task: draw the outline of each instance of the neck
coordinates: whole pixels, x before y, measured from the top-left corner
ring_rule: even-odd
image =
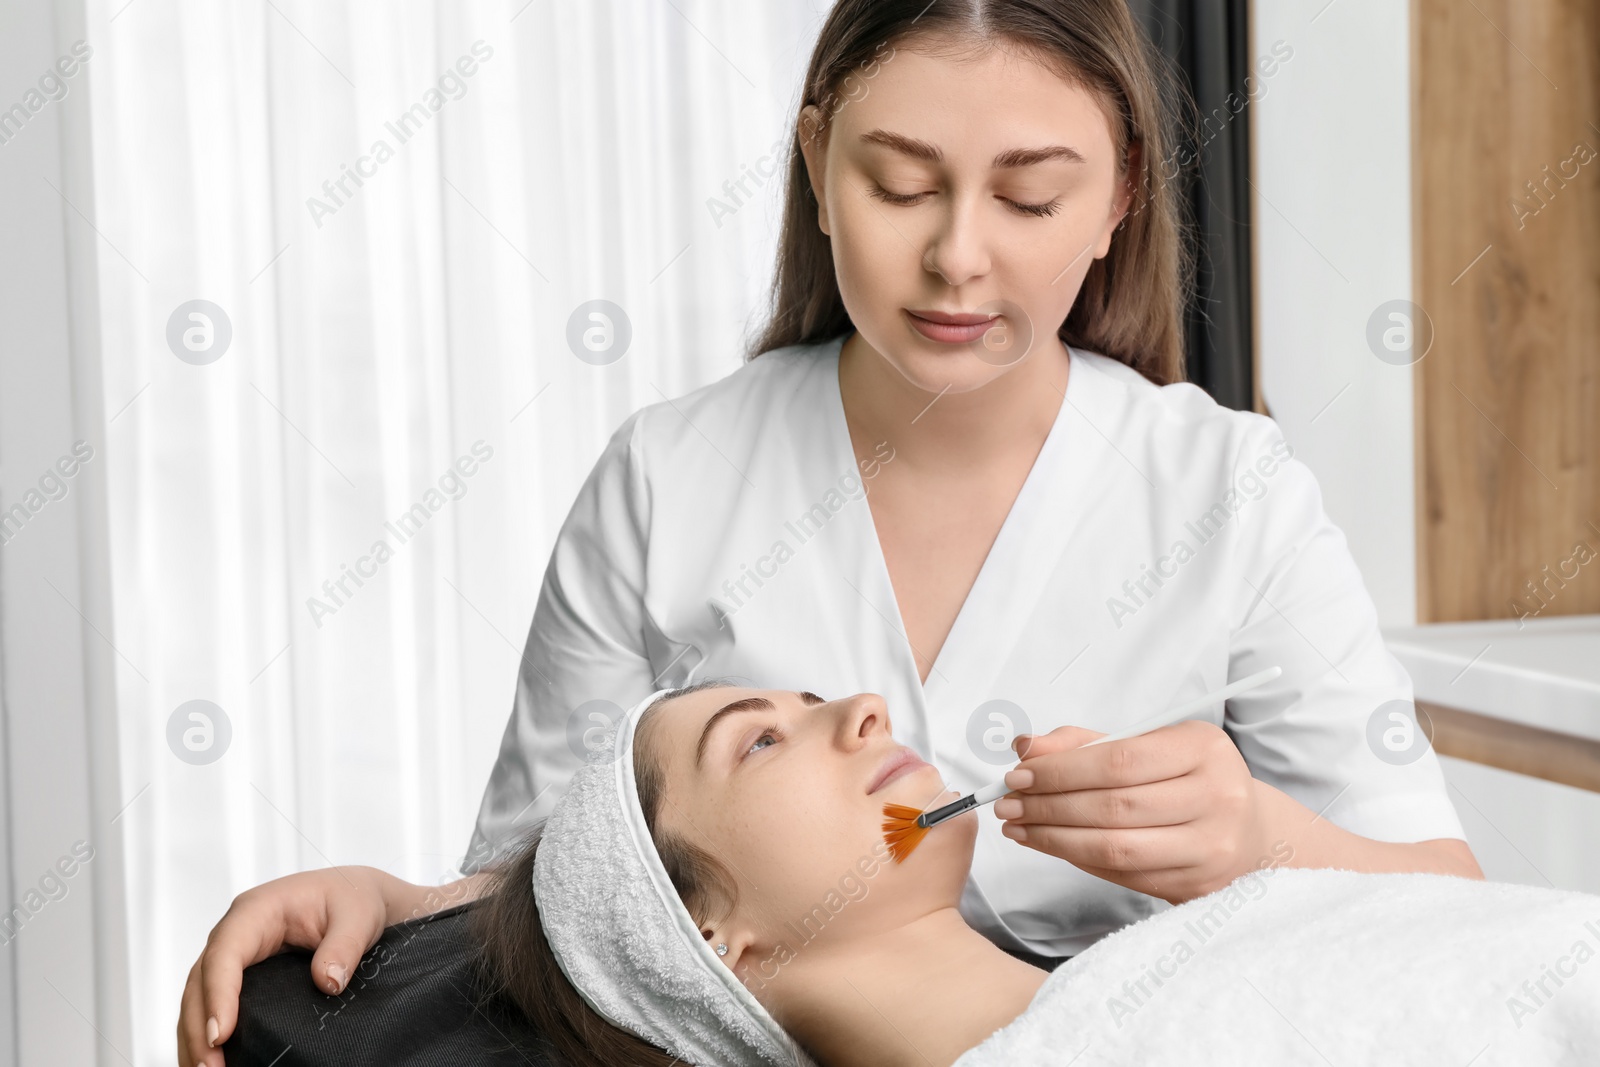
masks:
[[[1010,956],[971,928],[954,907],[946,907],[891,930],[830,941],[826,936],[801,947],[761,996],[775,1017],[827,1067],[945,1067],[1022,1014],[1049,973]]]
[[[839,359],[839,385],[853,440],[860,442],[892,441],[899,467],[985,475],[1022,449],[1031,457],[1055,423],[1064,396],[1070,365],[1067,349],[1055,335],[1043,340],[1017,364],[981,386],[963,392],[927,390],[909,380],[855,331],[842,344]]]

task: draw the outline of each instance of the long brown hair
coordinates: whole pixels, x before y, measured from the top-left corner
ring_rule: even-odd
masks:
[[[486,995],[509,998],[550,1042],[560,1061],[573,1067],[616,1067],[623,1064],[645,1067],[669,1067],[682,1061],[626,1030],[615,1026],[588,1006],[560,969],[543,931],[533,887],[533,871],[543,827],[542,821],[489,877],[484,896],[472,911],[471,923]],[[715,922],[728,914],[737,902],[737,887],[730,872],[714,855],[658,825],[657,820],[664,798],[665,774],[653,739],[660,706],[677,696],[730,683],[709,681],[665,693],[640,715],[634,753],[635,774],[641,811],[666,871],[696,923]]]
[[[1160,385],[1184,380],[1184,312],[1191,294],[1193,256],[1181,187],[1156,171],[1173,168],[1175,135],[1171,125],[1186,99],[1178,81],[1137,26],[1124,0],[837,0],[822,27],[806,76],[800,108],[817,104],[828,116],[862,86],[888,48],[908,46],[915,39],[937,37],[1010,43],[1051,64],[1063,77],[1097,95],[1109,119],[1121,177],[1128,172],[1129,146],[1139,145],[1139,165],[1131,175],[1134,201],[1106,256],[1091,263],[1073,308],[1057,333],[1064,343],[1113,357]],[[818,226],[818,208],[800,147],[797,111],[768,320],[746,356],[750,359],[778,348],[829,340],[853,328],[838,287],[829,238]]]

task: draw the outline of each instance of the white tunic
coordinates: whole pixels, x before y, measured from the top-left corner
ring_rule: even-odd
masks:
[[[480,813],[468,869],[547,813],[584,757],[585,734],[653,690],[720,676],[763,688],[808,689],[830,699],[868,690],[885,696],[895,733],[964,793],[997,779],[1015,763],[1010,737],[1072,723],[1109,733],[1271,665],[1283,676],[1204,716],[1226,729],[1254,774],[1350,832],[1392,842],[1465,837],[1431,748],[1407,764],[1377,755],[1390,701],[1411,699],[1411,680],[1382,643],[1374,607],[1339,529],[1325,516],[1317,483],[1266,416],[1224,408],[1191,383],[1160,387],[1103,355],[1073,349],[1065,402],[923,685],[920,681],[864,492],[895,456],[890,438],[858,469],[837,382],[840,339],[766,353],[721,380],[677,400],[649,405],[622,422],[582,488],[552,551],[524,656],[514,708]],[[990,807],[984,810],[962,913],[1000,946],[1056,956],[1076,954],[1107,934],[1169,905],[1006,839]]]

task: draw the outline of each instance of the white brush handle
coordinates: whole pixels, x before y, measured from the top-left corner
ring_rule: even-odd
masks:
[[[1273,666],[1239,680],[1210,693],[1135,724],[1125,729],[1094,740],[1079,747],[1085,747],[1137,736],[1178,722],[1195,712],[1203,710],[1234,696],[1277,678],[1282,674],[1281,668]]]
[[[974,793],[975,806],[982,806],[993,802],[1012,791],[1003,779],[981,788]]]
[[[1090,741],[1080,748],[1138,736],[1180,721],[1190,715],[1277,678],[1282,674],[1281,668],[1273,666],[1234,682],[1213,692],[1141,721],[1127,728]],[[977,806],[988,804],[1013,791],[1002,779],[976,791],[973,795]]]

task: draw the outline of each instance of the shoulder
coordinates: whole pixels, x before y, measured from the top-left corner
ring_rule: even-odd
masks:
[[[1122,450],[1145,457],[1151,485],[1166,494],[1176,482],[1235,506],[1267,496],[1267,488],[1272,488],[1272,504],[1264,509],[1300,521],[1307,517],[1320,518],[1323,497],[1314,474],[1297,458],[1274,418],[1254,411],[1238,411],[1218,402],[1190,381],[1160,387],[1138,371],[1101,354],[1075,349],[1097,384],[1088,393],[1100,408],[1121,417],[1106,420],[1123,433],[1114,443]]]
[[[1083,391],[1093,406],[1086,414],[1117,448],[1142,454],[1159,470],[1191,477],[1209,471],[1226,480],[1242,467],[1253,465],[1259,454],[1276,455],[1280,461],[1292,455],[1275,420],[1258,412],[1235,410],[1219,403],[1202,388],[1188,381],[1159,386],[1132,367],[1096,352],[1074,347],[1075,371],[1086,371]]]
[[[623,437],[647,470],[676,462],[702,463],[717,452],[740,463],[764,439],[794,423],[797,411],[801,417],[817,416],[828,398],[841,338],[816,344],[790,346],[763,353],[714,381],[677,397],[662,397],[634,412],[618,429],[613,444]]]
[[[756,462],[772,463],[774,454],[805,448],[826,425],[827,404],[837,404],[837,357],[842,337],[828,341],[773,350],[741,364],[722,377],[682,395],[669,396],[651,382],[656,399],[629,413],[610,434],[587,478],[585,495],[616,503],[626,498],[641,515],[650,509],[649,501],[688,496],[702,500],[721,494],[734,498]]]
[[[720,379],[676,397],[664,396],[633,411],[612,431],[588,475],[573,508],[574,520],[598,527],[624,519],[640,530],[646,529],[669,501],[704,506],[716,500],[735,502],[756,457],[797,447],[795,436],[814,424],[828,398],[829,372],[836,364],[838,341],[773,350],[747,362]],[[693,509],[667,508],[668,514],[693,514]]]
[[[1318,540],[1342,548],[1343,536],[1326,514],[1321,489],[1312,470],[1298,458],[1275,420],[1258,412],[1234,410],[1218,403],[1200,387],[1187,382],[1158,386],[1128,366],[1089,352],[1084,365],[1092,370],[1098,386],[1086,391],[1094,399],[1095,414],[1106,422],[1108,440],[1144,477],[1123,475],[1119,484],[1157,511],[1172,511],[1205,532],[1207,542],[1219,536],[1233,549],[1211,555],[1259,575],[1275,568]],[[1340,573],[1328,568],[1323,578]]]
[[[1105,497],[1183,531],[1189,523],[1206,532],[1207,543],[1220,537],[1232,550],[1207,553],[1218,565],[1266,566],[1294,553],[1329,526],[1316,476],[1297,456],[1274,419],[1258,413],[1227,408],[1191,382],[1156,385],[1134,369],[1102,355],[1075,349],[1082,359],[1072,372],[1084,371],[1080,400],[1083,418],[1094,425],[1077,436],[1083,450],[1100,458]]]

